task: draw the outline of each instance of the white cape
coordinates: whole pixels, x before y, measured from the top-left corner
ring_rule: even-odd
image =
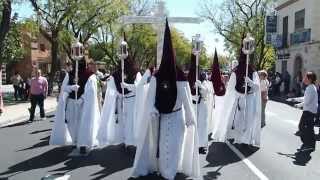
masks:
[[[213,135],[214,140],[221,142],[224,142],[228,139],[235,138],[235,143],[243,143],[253,145],[258,147],[260,146],[261,126],[261,100],[260,81],[257,72],[253,72],[253,80],[257,87],[252,94],[248,94],[246,98],[243,94],[238,93],[235,89],[236,81],[236,77],[235,73],[232,73],[227,87],[226,94],[223,101],[224,103],[223,108],[219,113],[219,118],[216,123],[216,127],[214,128]],[[246,120],[240,119],[235,117],[237,106],[237,99],[246,99],[247,103],[246,114]],[[231,128],[235,119],[235,124],[238,125],[245,126],[245,131],[242,129],[235,128],[235,131]],[[238,133],[234,132],[238,131]]]
[[[83,146],[92,147],[98,145],[98,141],[96,140],[97,132],[99,126],[100,116],[98,101],[97,92],[97,80],[95,75],[91,75],[88,80],[86,84],[84,93],[78,101],[83,101],[83,109],[82,109],[80,122],[77,139],[77,146]],[[69,93],[64,89],[68,87],[69,77],[67,73],[63,81],[61,90],[59,98],[59,101],[55,115],[54,125],[49,142],[50,145],[67,145],[76,144],[72,140],[71,136],[66,123],[65,124],[66,114],[66,106],[67,100]]]
[[[117,145],[123,143],[124,143],[124,131],[123,126],[121,122],[117,122],[117,118],[118,118],[116,114],[117,100],[121,95],[117,90],[114,79],[111,75],[107,83],[107,89],[106,91],[104,103],[102,109],[101,118],[101,122],[98,133],[97,137],[99,141],[100,146]],[[135,84],[138,84],[141,79],[141,77],[140,73],[137,73],[136,77]],[[133,131],[134,133],[136,131],[134,123],[136,122],[133,118]],[[138,108],[136,107],[132,107],[131,111],[135,112],[135,108]],[[132,98],[136,99],[136,96]]]
[[[98,95],[98,90],[97,92],[98,87],[97,78],[95,74],[91,75],[86,83],[85,88],[84,94],[80,97],[83,98],[83,109],[80,123],[78,133],[77,146],[82,146],[93,147],[98,145],[97,134],[100,123],[100,113]]]
[[[156,84],[156,80],[153,76],[150,83],[144,85],[144,91],[139,91],[146,94],[147,94],[145,98],[145,105],[141,112],[138,112],[143,114],[138,121],[141,121],[139,130],[140,134],[138,141],[134,164],[132,171],[132,177],[143,176],[153,172],[158,171],[158,160],[156,157],[157,147],[158,141],[157,137],[159,133],[158,131],[159,121],[152,118],[151,114],[154,110],[154,101]],[[191,126],[185,128],[183,141],[181,145],[182,152],[180,157],[179,162],[178,172],[184,173],[186,175],[192,177],[200,177],[200,169],[198,147],[198,136],[197,127],[195,119],[195,114],[193,110],[192,99],[190,90],[188,82],[177,82],[177,88],[179,83],[184,83],[179,85],[183,88],[181,93],[185,94],[183,101],[187,101],[187,105],[182,107],[182,111],[183,111],[185,122],[189,117],[191,121],[195,122],[195,124]]]
[[[66,123],[65,124],[66,115],[65,117],[66,109],[66,103],[69,93],[68,93],[64,90],[68,84],[69,80],[69,76],[67,72],[66,75],[64,79],[61,87],[61,91],[59,95],[59,98],[54,120],[54,126],[53,126],[49,142],[50,145],[71,145],[72,143],[72,139]]]

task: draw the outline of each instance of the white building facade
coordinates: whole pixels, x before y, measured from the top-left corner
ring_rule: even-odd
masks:
[[[307,71],[314,71],[317,75],[318,79],[320,79],[320,0],[279,0],[276,7],[277,15],[277,34],[282,37],[281,47],[277,49],[276,71],[281,73],[288,71],[291,76],[291,82],[292,82],[300,71],[302,75]],[[294,83],[291,83],[291,86],[292,88]]]

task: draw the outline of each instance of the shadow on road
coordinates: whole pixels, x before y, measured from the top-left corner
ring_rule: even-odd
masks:
[[[306,166],[308,162],[312,159],[311,154],[313,152],[309,151],[297,151],[296,153],[292,154],[287,154],[279,152],[276,154],[280,154],[279,155],[287,157],[293,160],[292,164],[299,166]]]
[[[67,172],[80,168],[88,166],[99,165],[105,169],[102,170],[97,172],[90,175],[91,177],[92,175],[92,180],[96,180],[101,179],[110,175],[116,172],[132,167],[134,159],[135,150],[129,151],[130,152],[125,152],[124,147],[119,145],[120,146],[110,146],[102,149],[98,149],[91,151],[89,155],[85,157],[75,157],[71,159],[69,159],[64,165],[66,166],[50,171],[51,172]]]
[[[40,142],[34,145],[33,145],[30,147],[18,150],[16,152],[24,151],[33,149],[42,147],[50,145],[49,144],[49,142],[50,136],[46,136],[46,137],[40,139]]]
[[[241,159],[230,149],[226,143],[216,142],[214,142],[210,145],[209,150],[206,159],[208,163],[205,167],[219,167],[216,171],[212,171],[203,176],[204,179],[207,180],[217,179],[221,174],[219,171],[225,166],[234,163],[241,161]],[[246,157],[248,157],[255,153],[259,149],[254,147],[248,146],[239,145],[237,144],[232,145],[234,146]]]
[[[8,128],[22,126],[30,124],[32,123],[29,123],[26,119],[25,121],[11,125],[5,126],[0,128],[0,129],[4,128]]]
[[[51,131],[51,128],[47,129],[41,130],[39,130],[31,132],[30,134],[36,134],[46,132]]]
[[[8,168],[8,170],[4,172],[0,173],[0,176],[7,175],[15,174],[32,170],[37,169],[45,168],[48,167],[53,166],[60,163],[65,161],[70,158],[67,155],[72,151],[72,147],[58,147],[53,149],[52,149],[44,153],[27,160],[21,162]]]

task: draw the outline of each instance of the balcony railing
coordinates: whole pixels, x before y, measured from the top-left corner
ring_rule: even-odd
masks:
[[[290,36],[290,45],[294,45],[302,43],[309,42],[311,39],[311,29],[304,29],[304,30],[297,32],[291,33]]]

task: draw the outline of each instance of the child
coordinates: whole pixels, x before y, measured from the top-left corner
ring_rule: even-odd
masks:
[[[303,83],[307,86],[305,91],[304,93],[304,97],[300,98],[294,98],[290,100],[292,100],[302,102],[300,103],[295,105],[295,107],[303,107],[303,113],[300,120],[299,126],[299,130],[301,133],[300,137],[303,144],[299,150],[300,151],[314,151],[316,142],[314,130],[314,120],[317,112],[318,106],[318,97],[317,88],[315,84],[316,82],[316,74],[313,72],[307,72],[303,80]]]

